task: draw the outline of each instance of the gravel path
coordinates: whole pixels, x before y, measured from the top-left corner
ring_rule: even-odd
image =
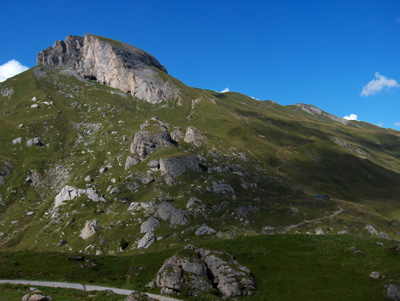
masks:
[[[85,291],[103,291],[110,290],[117,294],[122,295],[129,295],[135,291],[131,290],[115,288],[114,287],[110,287],[91,285],[87,285],[76,283],[60,282],[46,281],[24,280],[0,280],[0,284],[15,284],[26,285],[47,287],[75,289]],[[149,293],[145,293],[150,297],[162,301],[177,301],[178,299],[163,296]]]

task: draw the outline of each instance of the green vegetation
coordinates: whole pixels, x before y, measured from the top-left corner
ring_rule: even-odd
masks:
[[[251,300],[337,300],[339,294],[341,300],[361,300],[370,299],[383,300],[382,286],[391,283],[400,283],[399,254],[394,251],[398,243],[385,241],[384,247],[376,245],[377,239],[347,235],[312,236],[308,235],[265,235],[226,240],[204,242],[198,245],[210,249],[223,250],[233,255],[241,264],[250,268],[256,280],[257,290],[255,295],[245,298]],[[3,268],[0,272],[0,279],[26,279],[64,281],[103,285],[132,289],[147,290],[146,284],[153,278],[165,259],[175,253],[177,249],[170,249],[165,251],[138,255],[112,257],[114,256],[86,257],[90,262],[68,260],[69,255],[60,253],[4,252],[0,253],[0,263]],[[367,276],[373,271],[379,271],[386,278],[372,279]],[[354,246],[363,253],[355,253],[348,249]],[[90,267],[94,262],[97,267]]]

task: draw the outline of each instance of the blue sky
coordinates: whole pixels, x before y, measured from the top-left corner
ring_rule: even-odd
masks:
[[[190,0],[180,1],[30,1],[0,0],[2,29],[0,33],[0,66],[14,59],[27,67],[34,67],[37,52],[70,34],[81,35],[87,32],[119,40],[143,49],[154,55],[167,69],[170,74],[191,86],[221,91],[227,88],[262,100],[269,99],[284,105],[302,102],[315,105],[328,112],[343,117],[354,113],[360,120],[400,130],[400,21],[400,1],[391,0],[375,1],[369,0],[265,1],[205,1]],[[8,65],[0,69],[0,74]]]

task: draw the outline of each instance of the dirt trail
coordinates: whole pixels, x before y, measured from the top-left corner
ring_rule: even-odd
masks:
[[[312,220],[307,220],[302,222],[298,224],[288,226],[283,229],[281,233],[284,234],[285,234],[291,230],[305,224],[312,223],[314,223],[322,220],[334,218],[335,217],[344,211],[344,209],[339,206],[339,210],[336,211],[332,214],[328,216],[319,218]]]

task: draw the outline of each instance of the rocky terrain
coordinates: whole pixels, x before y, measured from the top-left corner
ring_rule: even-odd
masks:
[[[400,209],[397,200],[400,190],[400,135],[397,131],[381,128],[364,122],[344,120],[311,105],[282,106],[272,101],[258,101],[236,92],[222,93],[189,87],[167,74],[167,70],[152,56],[144,51],[124,43],[85,33],[85,37],[69,36],[37,54],[37,66],[0,84],[0,201],[0,249],[7,251],[51,251],[97,255],[143,254],[178,248],[178,253],[166,260],[154,277],[153,288],[162,292],[191,296],[206,294],[227,298],[235,298],[250,295],[258,288],[250,270],[236,262],[231,254],[199,247],[203,243],[263,235],[294,234],[370,236],[396,242],[400,229]],[[317,194],[328,194],[328,199],[312,199]]]

